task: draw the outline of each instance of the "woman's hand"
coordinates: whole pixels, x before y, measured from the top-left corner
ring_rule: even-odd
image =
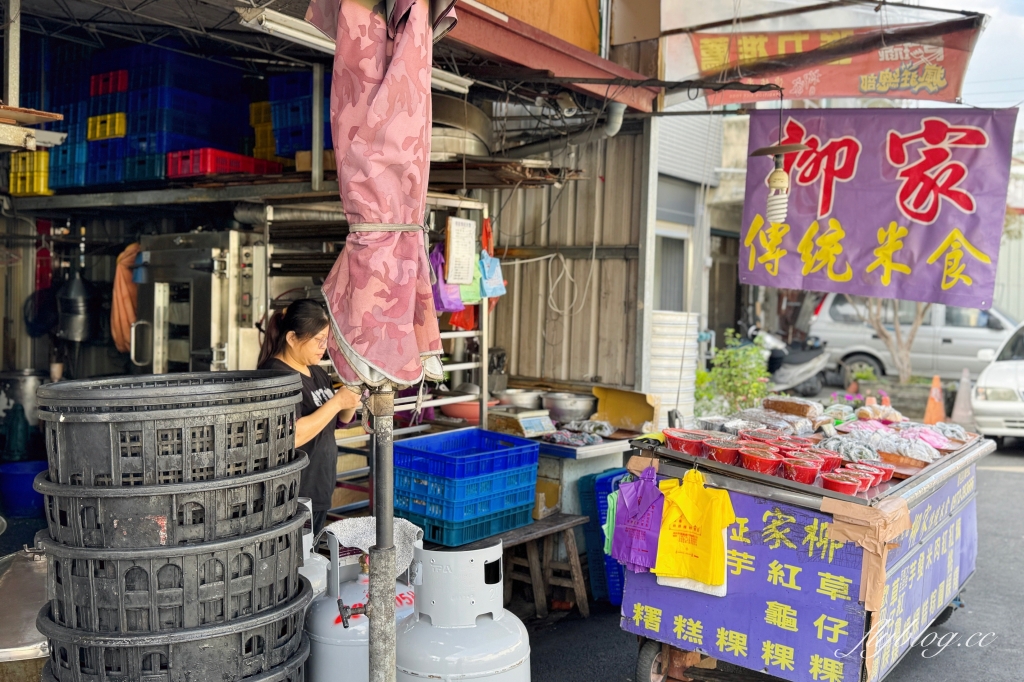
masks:
[[[359,406],[361,401],[361,396],[344,387],[338,389],[329,401],[336,410],[340,411],[349,410],[353,410]]]

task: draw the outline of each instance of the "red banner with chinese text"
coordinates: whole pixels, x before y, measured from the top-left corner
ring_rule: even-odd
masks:
[[[958,99],[978,30],[965,30],[930,39],[929,44],[901,43],[826,63],[796,69],[770,78],[743,78],[743,82],[758,84],[773,83],[782,87],[784,99],[816,99],[834,97],[913,99],[952,102]],[[752,33],[691,33],[691,42],[700,72],[705,76],[732,67],[742,68],[744,64],[763,63],[777,57],[809,52],[843,39],[878,31],[873,27],[860,28]],[[740,91],[724,91],[719,93],[707,93],[709,106],[755,102],[780,98],[777,92],[767,91],[752,93]]]
[[[751,157],[748,162],[740,260],[740,281],[746,284],[921,301],[984,309],[991,307],[1003,227],[1016,110],[946,109],[869,109],[785,110],[781,142],[806,144],[808,149],[783,156],[791,186],[786,223],[767,223],[768,176],[774,167],[771,156]],[[776,143],[780,137],[778,111],[762,110],[751,114],[749,150]]]

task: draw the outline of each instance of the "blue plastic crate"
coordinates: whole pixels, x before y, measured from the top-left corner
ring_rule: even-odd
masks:
[[[157,154],[164,155],[170,152],[201,148],[211,146],[208,140],[189,135],[183,135],[171,132],[152,132],[150,133],[131,134],[126,137],[128,148],[127,154],[134,156],[140,156]]]
[[[51,148],[50,151],[49,163],[51,168],[55,166],[65,166],[83,164],[88,161],[88,142],[71,142],[66,140],[63,144]]]
[[[86,164],[86,185],[100,185],[120,183],[123,179],[124,159],[100,163],[95,163],[91,161]]]
[[[217,102],[213,97],[199,93],[168,87],[156,87],[142,90],[128,92],[127,110],[129,114],[156,109],[168,109],[196,116],[211,116],[215,109]]]
[[[492,495],[459,501],[410,493],[396,490],[394,494],[394,508],[417,514],[432,519],[456,522],[470,520],[533,503],[537,486],[534,482],[521,487]]]
[[[466,478],[456,479],[435,476],[413,470],[395,468],[395,490],[417,495],[423,495],[455,501],[462,501],[487,496],[528,485],[536,486],[537,464],[529,466]]]
[[[127,147],[125,138],[121,137],[87,142],[87,162],[92,163],[104,163],[123,159],[126,155],[126,151]]]
[[[57,166],[51,165],[49,171],[49,188],[56,189],[86,186],[86,163],[70,165]]]
[[[605,554],[604,559],[605,576],[608,594],[608,598],[610,603],[617,606],[621,605],[623,597],[624,581],[624,567],[616,560]]]
[[[603,551],[604,535],[600,532],[595,532],[584,526],[584,534],[586,546],[587,563],[591,594],[595,601],[608,599],[608,591],[605,570],[605,555]]]
[[[43,110],[43,93],[36,91],[25,92],[23,91],[19,93],[19,107],[28,109]]]
[[[623,468],[609,469],[597,475],[594,480],[595,494],[595,498],[597,509],[598,527],[602,527],[607,520],[608,514],[608,503],[607,499],[608,495],[618,488],[618,483],[627,475],[627,470]]]
[[[136,91],[162,87],[175,88],[229,99],[239,94],[241,89],[241,72],[213,62],[183,54],[140,46],[134,46],[114,52],[121,53],[104,62],[102,68],[97,68],[95,60],[93,68],[97,73],[124,68],[129,71],[129,91]]]
[[[291,73],[277,75],[269,77],[269,98],[271,102],[287,100],[299,97],[312,96],[312,73],[308,71]],[[324,91],[325,97],[329,95],[332,78],[332,72],[327,70],[324,74]]]
[[[309,151],[312,147],[312,125],[308,123],[304,125],[278,129],[274,129],[277,156],[291,158],[299,151]],[[324,121],[324,148],[329,150],[332,146],[332,140],[329,121]]]
[[[312,96],[307,96],[281,101],[274,101],[270,103],[273,128],[278,129],[304,125],[309,126],[312,122]],[[324,119],[325,123],[329,120],[330,100],[326,97],[323,102]]]
[[[124,169],[123,176],[125,182],[135,182],[162,179],[166,177],[167,161],[166,154],[150,154],[141,156],[131,156],[124,159]]]
[[[466,429],[403,440],[394,443],[394,467],[450,478],[465,478],[529,466],[538,463],[539,443],[525,439],[480,429]]]
[[[88,99],[88,116],[96,116],[115,113],[122,113],[127,111],[128,103],[128,92],[117,92],[108,94],[95,96]]]
[[[68,132],[73,128],[80,127],[84,130],[87,126],[88,115],[88,101],[85,100],[77,102],[57,105],[53,107],[55,113],[61,114],[64,118],[51,124],[51,129],[63,132]],[[84,141],[84,134],[82,138]]]
[[[451,522],[426,518],[419,515],[401,510],[396,510],[395,514],[410,521],[424,530],[424,541],[451,547],[459,546],[528,525],[533,521],[532,516],[533,504],[493,514],[482,518],[459,522]]]
[[[151,109],[132,113],[127,119],[128,135],[134,136],[152,133],[166,132],[192,136],[204,139],[210,139],[211,128],[209,119],[198,119],[187,113],[170,110],[163,110]]]

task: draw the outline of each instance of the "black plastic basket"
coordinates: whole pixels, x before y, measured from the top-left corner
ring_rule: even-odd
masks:
[[[34,482],[35,490],[43,494],[50,537],[60,544],[77,547],[125,549],[164,548],[172,555],[171,547],[184,544],[209,542],[241,536],[269,529],[293,517],[298,505],[298,492],[301,470],[309,463],[306,454],[296,450],[299,457],[281,467],[231,478],[153,486],[107,487],[59,485],[49,480],[46,472],[41,472]]]
[[[62,627],[52,620],[50,604],[43,608],[36,621],[37,629],[47,638],[50,652],[49,674],[57,682],[91,682],[105,680],[159,682],[194,682],[198,680],[286,680],[289,675],[277,676],[284,669],[298,670],[293,665],[309,651],[303,633],[304,610],[314,595],[308,581],[301,579],[299,594],[289,602],[247,619],[183,630],[160,631],[151,633],[87,633]],[[295,682],[302,679],[293,672],[291,679]]]
[[[142,632],[195,627],[247,618],[293,599],[299,592],[298,568],[301,563],[302,529],[308,514],[303,508],[290,521],[262,532],[217,542],[139,550],[91,549],[64,546],[47,539],[43,530],[37,537],[48,558],[48,595],[54,620],[65,627],[90,632]]]
[[[173,374],[58,383],[42,386],[38,392],[39,416],[44,425],[51,481],[62,484],[110,487],[169,484],[225,478],[285,465],[294,459],[295,408],[301,399],[301,379],[296,372],[260,371]]]

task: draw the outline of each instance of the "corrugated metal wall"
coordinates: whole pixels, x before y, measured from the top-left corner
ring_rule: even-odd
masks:
[[[508,372],[513,376],[563,381],[591,382],[634,388],[635,374],[638,274],[638,259],[634,258],[566,260],[564,271],[561,259],[503,265],[508,293],[499,301],[493,319],[493,346],[504,348],[508,355]],[[556,157],[553,163],[582,169],[587,179],[564,184],[563,188],[500,190],[490,192],[491,215],[495,220],[496,256],[502,258],[501,246],[591,247],[595,240],[598,246],[639,246],[643,179],[643,136],[622,134],[613,138],[581,146]]]
[[[1024,320],[1024,238],[1004,235],[998,259],[994,300],[995,306],[1019,321]]]
[[[693,426],[696,372],[699,354],[698,337],[700,326],[700,313],[654,311],[651,340],[646,351],[651,355],[651,379],[649,392],[658,395],[661,401],[659,426],[663,428],[669,426],[667,414],[670,410],[677,409],[681,412],[686,426]]]
[[[705,183],[711,186],[717,186],[718,180],[715,169],[722,166],[722,118],[715,115],[699,115],[693,116],[663,117],[660,121],[658,159],[659,173],[701,184]],[[699,111],[705,108],[703,98],[669,107],[667,111]]]

